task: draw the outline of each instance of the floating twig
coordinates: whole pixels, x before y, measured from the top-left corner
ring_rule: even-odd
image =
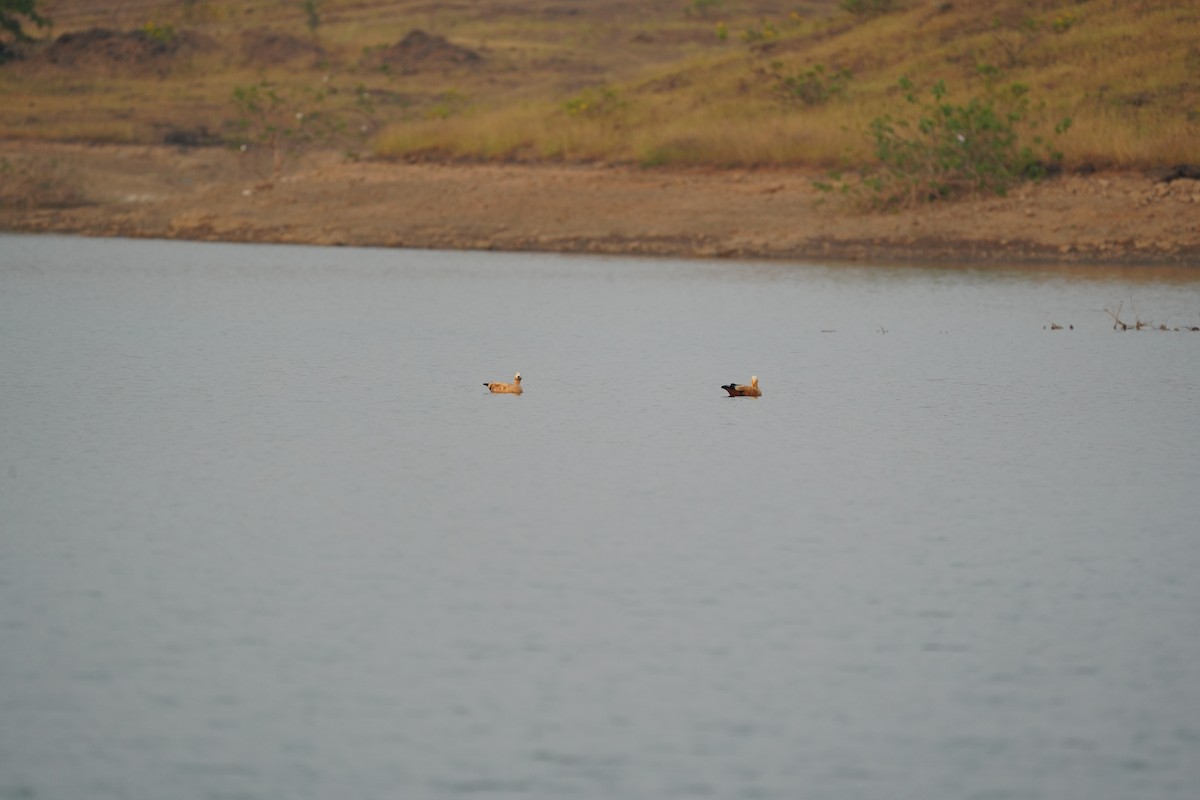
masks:
[[[1120,319],[1119,315],[1123,306],[1123,301],[1121,302],[1115,312],[1107,308],[1103,309],[1114,319],[1113,329],[1128,330],[1129,326]]]

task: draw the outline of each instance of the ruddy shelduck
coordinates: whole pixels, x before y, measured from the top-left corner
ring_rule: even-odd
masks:
[[[758,385],[758,380],[757,376],[752,376],[751,381],[749,385],[736,385],[732,383],[721,387],[727,391],[730,397],[737,397],[741,396],[748,397],[760,397],[762,393]]]
[[[521,376],[518,372],[514,377],[514,381],[512,384],[499,382],[483,383],[493,393],[501,393],[522,394],[523,390],[521,386]]]

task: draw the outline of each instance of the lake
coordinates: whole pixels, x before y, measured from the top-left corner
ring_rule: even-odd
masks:
[[[1200,325],[1200,268],[927,268],[238,245],[0,234],[0,799],[615,798],[1192,800],[1200,773],[1200,333],[1173,329]],[[720,385],[759,377],[763,398],[728,398]],[[519,373],[524,395],[491,395],[482,384]],[[1117,332],[1107,310],[1169,328]]]

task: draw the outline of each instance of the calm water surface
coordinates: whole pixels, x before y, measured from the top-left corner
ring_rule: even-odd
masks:
[[[252,798],[939,799],[1195,799],[1200,774],[1200,333],[1114,332],[1105,307],[1172,326],[1200,325],[1200,272],[977,270],[588,258],[0,236],[0,798]],[[719,384],[760,376],[763,399],[726,399]],[[524,396],[489,396],[481,383],[524,375]]]

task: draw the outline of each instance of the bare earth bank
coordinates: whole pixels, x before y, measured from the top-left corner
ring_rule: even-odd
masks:
[[[21,197],[0,189],[0,230],[203,240],[688,256],[920,262],[1040,262],[1200,265],[1200,182],[1186,179],[1165,183],[1152,176],[1132,174],[1071,175],[1019,188],[1008,196],[932,205],[896,213],[854,211],[812,186],[816,173],[788,170],[690,171],[544,165],[467,165],[348,162],[332,154],[293,160],[282,178],[269,187],[256,157],[214,148],[129,147],[0,142],[0,159],[28,173],[49,168],[59,182],[77,187],[77,204],[56,202],[52,194],[33,207]]]

